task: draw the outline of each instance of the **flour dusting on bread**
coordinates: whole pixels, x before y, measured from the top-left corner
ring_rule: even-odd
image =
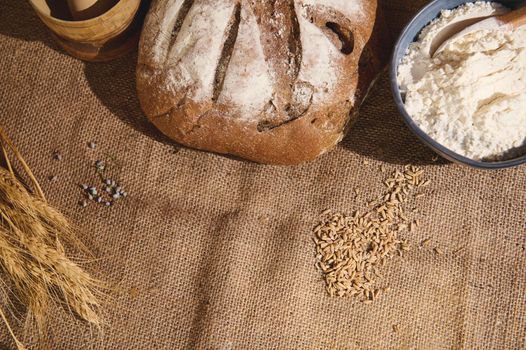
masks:
[[[300,73],[297,79],[308,82],[317,88],[313,96],[313,102],[316,104],[322,101],[326,103],[334,102],[334,90],[339,79],[340,72],[338,68],[338,64],[341,59],[341,54],[338,49],[332,44],[324,33],[315,25],[307,20],[305,9],[302,9],[299,17],[302,34],[301,38],[303,50],[303,58]]]
[[[191,97],[197,100],[211,99],[213,91],[216,65],[220,58],[224,41],[225,29],[230,20],[235,9],[235,1],[201,1],[199,6],[193,6],[188,13],[178,34],[175,42],[168,55],[167,66],[178,66],[185,78],[193,84]]]
[[[237,38],[234,49],[226,75],[223,87],[223,90],[218,102],[222,104],[227,103],[231,103],[238,106],[242,112],[239,117],[248,119],[258,117],[253,111],[261,111],[272,98],[273,94],[273,82],[268,70],[268,68],[261,43],[260,35],[256,17],[250,8],[246,6],[241,9],[241,21]]]

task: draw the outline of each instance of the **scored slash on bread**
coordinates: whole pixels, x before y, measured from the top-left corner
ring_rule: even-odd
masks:
[[[355,113],[369,86],[385,62],[385,51],[373,33],[377,8],[376,0],[180,0],[154,1],[145,22],[141,39],[137,72],[137,88],[142,107],[148,117],[161,131],[181,144],[204,150],[234,155],[262,163],[281,164],[296,164],[313,159],[331,148],[341,140],[346,128],[355,118]]]

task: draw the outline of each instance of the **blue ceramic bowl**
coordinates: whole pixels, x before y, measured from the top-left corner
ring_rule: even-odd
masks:
[[[404,105],[397,81],[397,75],[399,62],[405,54],[408,47],[417,37],[423,28],[440,14],[441,10],[446,9],[452,9],[469,2],[474,2],[474,0],[433,0],[415,16],[406,27],[398,39],[395,46],[390,69],[390,75],[392,91],[399,110],[409,128],[426,144],[436,152],[448,160],[477,168],[488,169],[497,169],[517,166],[526,162],[526,154],[517,158],[495,162],[486,162],[478,161],[467,158],[452,151],[435,141],[422,130],[418,126],[407,112]],[[509,8],[516,8],[526,4],[526,0],[499,0],[498,2]]]

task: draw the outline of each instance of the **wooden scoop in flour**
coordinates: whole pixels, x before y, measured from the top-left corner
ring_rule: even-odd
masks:
[[[85,20],[97,17],[103,14],[113,7],[118,1],[116,0],[67,0],[68,6],[70,10],[72,16],[76,21]]]
[[[435,41],[432,43],[430,52],[431,56],[434,56],[443,50],[447,45],[461,37],[473,32],[483,30],[513,30],[526,24],[526,7],[522,7],[522,8],[500,15],[487,18],[463,28],[459,28],[458,26],[447,28],[446,26],[445,31],[451,31],[448,33],[441,33],[435,37]]]

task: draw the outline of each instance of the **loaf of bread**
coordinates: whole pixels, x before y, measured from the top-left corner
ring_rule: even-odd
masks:
[[[311,160],[330,149],[342,139],[347,128],[356,119],[356,112],[370,85],[386,61],[386,45],[382,45],[375,26],[378,9],[376,0],[154,0],[145,21],[140,43],[137,73],[137,89],[142,108],[149,119],[166,135],[184,145],[203,150],[232,155],[263,163],[276,164],[295,164]]]

